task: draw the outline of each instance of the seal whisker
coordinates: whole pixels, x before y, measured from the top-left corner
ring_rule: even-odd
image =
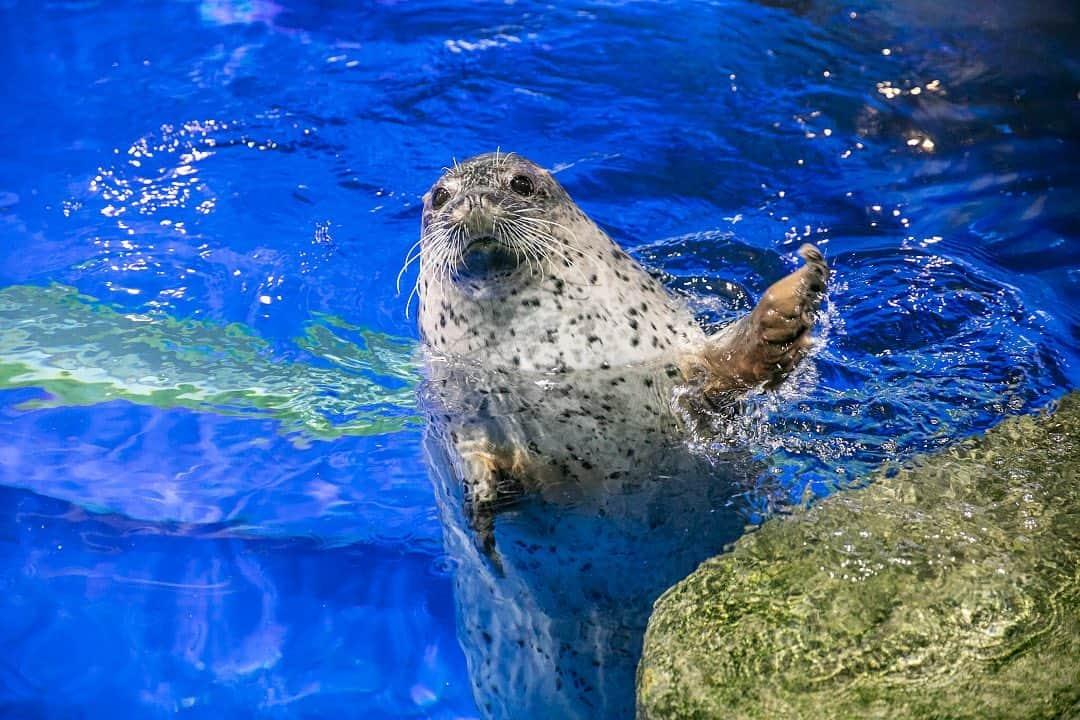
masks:
[[[450,244],[450,232],[449,223],[440,219],[431,223],[427,228],[420,241],[412,246],[407,254],[405,263],[398,274],[396,282],[397,291],[399,295],[401,278],[408,267],[419,259],[420,270],[406,303],[405,313],[406,318],[410,318],[410,309],[413,296],[419,294],[421,278],[428,272],[435,272],[430,282],[442,286],[440,275],[443,267],[447,264],[447,249]],[[426,239],[427,247],[422,245]],[[413,254],[419,245],[419,250]]]
[[[570,229],[556,222],[523,214],[519,214],[516,219],[526,224],[537,228],[538,232],[542,232],[546,236],[558,242],[565,247],[570,247],[567,243],[553,234],[550,229],[544,228],[545,225],[557,228],[561,230],[568,235],[574,235]]]
[[[451,269],[450,258],[455,256],[461,258],[464,262],[463,251],[468,240],[465,236],[466,230],[463,225],[459,224],[453,227],[451,231],[452,247],[448,249],[447,256],[447,261],[444,265],[444,269],[447,283],[451,281]]]
[[[423,241],[423,237],[422,239],[413,244],[407,252],[404,263],[399,272],[396,279],[396,293],[400,296],[401,286],[401,277],[409,266],[423,255],[424,251],[420,247]],[[416,255],[412,257],[412,253],[419,248],[420,248]]]
[[[413,262],[422,255],[426,251],[422,248],[418,248],[415,244],[409,251],[404,261],[406,267]]]
[[[504,219],[506,237],[514,247],[522,252],[525,256],[530,269],[535,274],[542,274],[544,258],[537,243],[511,221],[506,223]]]
[[[418,294],[419,290],[419,279],[414,285],[407,299],[405,310],[405,315],[406,319],[410,319],[410,308],[412,300],[414,296],[418,297],[418,301],[419,303],[419,298]]]
[[[527,245],[513,226],[506,223],[506,218],[495,217],[493,220],[493,227],[495,235],[513,250],[518,251],[523,254],[530,271],[534,271],[533,263],[535,257],[530,253]],[[503,224],[501,231],[499,226],[500,220]]]
[[[396,295],[400,297],[401,287],[401,279],[404,274],[411,265],[422,258],[422,253],[418,253],[415,257],[411,259],[404,265],[403,265],[398,274],[396,280]]]
[[[424,234],[428,240],[427,247],[421,260],[420,271],[421,276],[429,272],[433,274],[432,281],[437,281],[444,261],[443,257],[446,249],[449,244],[449,228],[443,224]]]
[[[541,239],[523,231],[521,228],[515,227],[514,231],[519,238],[519,242],[527,249],[529,253],[535,256],[539,265],[542,269],[543,260],[548,256],[548,248]]]
[[[511,250],[520,250],[511,236],[510,232],[505,228],[500,229],[500,221],[506,220],[496,215],[492,215],[492,235],[496,238]],[[526,254],[525,259],[528,264],[530,260]]]
[[[534,251],[544,256],[554,255],[560,259],[568,269],[572,268],[579,277],[583,285],[587,285],[586,279],[583,273],[561,248],[568,247],[555,237],[538,229],[519,223],[521,217],[513,217],[512,222],[515,231],[525,238]]]
[[[519,219],[534,223],[540,223],[552,226],[560,229],[569,234],[572,234],[569,228],[561,224],[551,220],[534,216],[522,214]]]
[[[555,249],[559,247],[570,248],[567,244],[559,238],[529,221],[536,219],[518,215],[514,218],[514,222],[519,225],[524,225],[523,230],[532,236],[542,241],[545,247]],[[568,260],[567,256],[563,255],[563,260]]]

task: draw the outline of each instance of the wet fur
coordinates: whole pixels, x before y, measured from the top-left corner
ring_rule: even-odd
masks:
[[[454,559],[459,632],[480,710],[489,718],[632,717],[634,660],[651,604],[659,592],[739,535],[743,526],[736,499],[741,481],[760,472],[736,452],[725,458],[690,451],[686,440],[748,388],[781,383],[808,351],[810,330],[828,272],[820,252],[808,245],[800,250],[808,264],[771,287],[750,315],[708,338],[685,303],[668,292],[587,217],[547,172],[520,157],[485,155],[451,167],[425,197],[422,238],[409,258],[419,261],[420,328],[427,352],[427,378],[422,395],[428,419],[425,441],[449,553]],[[487,276],[468,265],[478,243],[483,253],[497,245],[498,271]],[[536,192],[524,198],[510,186],[515,176],[528,175]],[[432,202],[438,187],[450,195],[436,208]]]

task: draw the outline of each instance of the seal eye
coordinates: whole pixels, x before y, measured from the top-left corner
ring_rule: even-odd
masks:
[[[532,194],[534,190],[534,185],[532,179],[525,175],[516,175],[511,179],[510,184],[511,189],[518,194],[524,196],[528,196]]]
[[[434,209],[438,209],[448,201],[451,196],[449,191],[445,188],[440,186],[435,189],[432,198],[432,206]]]

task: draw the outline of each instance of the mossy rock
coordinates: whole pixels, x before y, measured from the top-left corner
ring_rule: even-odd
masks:
[[[832,495],[805,512],[770,521],[737,542],[732,551],[707,561],[658,600],[648,626],[637,679],[638,715],[641,720],[700,718],[1080,718],[1080,486],[1080,392],[1062,399],[1056,414],[1006,419],[987,434],[874,479],[866,488]]]

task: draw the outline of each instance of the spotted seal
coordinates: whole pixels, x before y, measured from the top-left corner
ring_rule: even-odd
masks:
[[[549,173],[524,158],[499,153],[479,156],[449,168],[424,197],[422,236],[411,259],[419,259],[419,324],[426,351],[426,380],[421,391],[427,416],[425,444],[449,556],[454,559],[459,639],[469,661],[474,694],[485,718],[631,718],[634,668],[650,606],[660,592],[739,536],[746,521],[739,508],[746,480],[761,474],[750,452],[698,453],[685,441],[745,389],[781,383],[803,356],[828,273],[822,254],[809,245],[800,249],[806,265],[769,288],[751,313],[714,335],[704,333],[687,304],[667,290],[584,214]]]

